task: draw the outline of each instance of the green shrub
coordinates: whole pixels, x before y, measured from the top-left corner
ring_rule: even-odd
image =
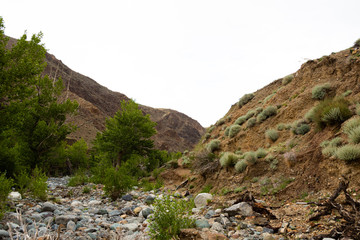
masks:
[[[220,140],[213,140],[207,145],[206,149],[207,147],[207,149],[210,153],[214,152],[214,151],[219,149],[220,147]]]
[[[276,93],[273,93],[269,95],[263,100],[263,104],[264,104],[272,98]]]
[[[312,122],[314,119],[315,111],[315,107],[312,107],[305,115],[304,117],[307,121]]]
[[[278,160],[274,158],[271,162],[270,165],[270,169],[272,170],[276,170],[277,168]]]
[[[359,117],[360,115],[360,104],[357,104],[356,107],[356,113]]]
[[[87,153],[88,149],[86,142],[82,139],[79,140],[67,148],[66,152],[69,160],[71,162],[72,168],[76,169],[81,168],[87,168],[89,164],[88,161],[88,157]]]
[[[221,166],[224,167],[229,167],[234,165],[239,158],[239,156],[231,152],[226,152],[221,156],[219,161]]]
[[[31,179],[29,184],[29,188],[31,196],[37,199],[44,201],[47,199],[47,178],[46,174],[39,168],[37,166],[34,170],[33,168]]]
[[[256,120],[258,120],[256,121],[260,123],[266,120],[267,118],[267,117],[263,112],[259,114],[258,113]]]
[[[203,193],[209,193],[213,187],[211,184],[207,184],[209,185],[205,185],[200,192]]]
[[[339,146],[343,145],[344,141],[341,137],[335,137],[337,138],[333,138],[330,142],[329,140],[329,146],[335,147],[339,147]]]
[[[209,133],[205,133],[204,138],[206,140],[208,140],[211,136],[211,134]]]
[[[256,111],[254,110],[249,110],[245,116],[246,120],[247,120],[256,115]]]
[[[345,97],[349,96],[352,92],[352,90],[348,90],[346,91],[341,95],[344,97]]]
[[[337,99],[327,99],[321,102],[316,106],[315,107],[314,112],[314,116],[313,120],[316,124],[319,129],[323,129],[326,125],[338,125],[340,124],[352,116],[352,114],[350,110],[349,109],[349,102],[343,99],[344,98],[339,98]]]
[[[227,136],[229,136],[230,126],[226,127],[225,132],[224,130],[224,135]]]
[[[209,133],[211,133],[215,128],[215,126],[212,126],[208,128],[207,131]]]
[[[91,189],[87,186],[85,186],[82,191],[82,193],[86,194],[90,193]]]
[[[250,118],[247,122],[247,127],[250,128],[255,126],[256,124],[256,119],[257,118],[254,117]]]
[[[295,75],[291,74],[286,76],[282,79],[282,85],[286,85],[292,81],[294,77],[294,76]]]
[[[259,107],[255,109],[256,114],[254,115],[260,114],[263,110],[263,108],[261,107]]]
[[[354,117],[350,119],[345,122],[342,128],[343,132],[348,135],[356,128],[360,126],[360,117],[356,116],[357,117]]]
[[[275,129],[270,129],[265,132],[265,136],[269,139],[274,142],[279,138],[279,134],[277,130]]]
[[[292,130],[294,134],[299,135],[303,135],[310,131],[310,127],[306,122],[305,124],[304,120],[297,120],[299,121],[295,121],[292,125]]]
[[[224,124],[226,120],[223,118],[222,118],[218,120],[215,125],[218,126],[223,125]]]
[[[108,195],[113,201],[115,200],[121,196],[127,191],[131,189],[131,188],[134,184],[134,180],[129,174],[127,170],[123,165],[118,169],[111,167],[107,168],[104,176],[103,177],[104,190],[107,196]]]
[[[357,144],[360,143],[360,126],[359,126],[355,128],[348,134],[348,138],[349,137],[351,143]]]
[[[338,147],[330,146],[328,146],[322,149],[322,154],[327,157],[329,157],[334,156],[336,152],[338,149]]]
[[[194,227],[195,221],[194,219],[190,218],[192,206],[192,203],[179,199],[171,199],[168,193],[163,199],[159,198],[155,200],[154,207],[154,211],[153,215],[149,220],[150,223],[149,228],[151,239],[162,240],[177,239],[181,229],[190,228]]]
[[[13,185],[13,180],[11,179],[6,178],[6,173],[2,173],[1,175],[0,173],[0,220],[2,219],[7,207],[7,202],[8,196],[11,191],[11,189]]]
[[[341,159],[342,160],[350,162],[352,161],[359,160],[360,158],[360,147],[359,145],[355,145],[347,144],[349,145],[345,145],[337,149],[335,154],[337,158]]]
[[[241,107],[248,103],[249,101],[253,99],[255,95],[252,93],[248,94],[246,94],[239,99],[238,106]]]
[[[231,125],[230,128],[229,133],[229,137],[231,138],[235,136],[241,129],[242,128],[238,125]]]
[[[23,170],[18,174],[15,174],[15,181],[18,188],[19,193],[22,195],[26,192],[29,186],[30,181],[31,179],[27,171]]]
[[[358,39],[354,42],[353,48],[354,47],[360,47],[360,38]]]
[[[89,182],[89,178],[86,174],[84,169],[78,169],[74,176],[73,176],[69,179],[68,186],[74,187],[77,186],[87,184],[85,183]]]
[[[316,85],[312,90],[312,97],[313,99],[322,100],[324,99],[327,93],[331,88],[331,85],[328,83],[327,83],[320,85]]]
[[[259,158],[263,158],[268,154],[266,150],[262,148],[258,148],[256,152],[254,153],[256,153],[256,157]]]
[[[240,116],[235,122],[234,124],[241,125],[246,122],[247,119],[246,116]]]
[[[337,137],[331,140],[332,141],[327,140],[323,141],[320,145],[323,149],[322,150],[322,154],[327,157],[329,157],[334,156],[339,147],[344,143],[343,139],[339,137]]]
[[[238,161],[235,165],[235,170],[240,173],[242,173],[244,170],[245,172],[245,170],[248,165],[246,161],[247,160],[242,160]]]
[[[264,109],[262,113],[268,118],[268,117],[273,116],[277,114],[277,108],[274,106],[268,106],[268,107]]]
[[[285,124],[283,123],[279,123],[278,125],[277,123],[276,129],[279,131],[281,131],[285,129]]]
[[[326,140],[320,143],[320,147],[322,147],[323,148],[328,146],[330,142],[329,140]]]
[[[246,152],[245,155],[244,159],[247,163],[249,165],[253,165],[255,164],[257,160],[257,156],[255,152],[251,151],[252,152]]]

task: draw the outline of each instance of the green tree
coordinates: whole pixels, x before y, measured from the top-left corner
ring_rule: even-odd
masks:
[[[51,167],[47,162],[50,154],[66,137],[69,133],[75,129],[72,125],[65,123],[66,117],[69,114],[75,113],[78,107],[77,103],[61,97],[63,86],[62,79],[52,79],[42,74],[46,66],[45,57],[46,51],[44,47],[41,43],[42,33],[33,36],[28,41],[26,33],[18,40],[12,46],[8,46],[9,38],[5,36],[3,20],[0,16],[0,171],[7,171],[7,175],[12,175],[14,171],[19,172],[20,168],[29,168],[33,169],[37,165],[43,168]]]
[[[155,128],[156,124],[150,120],[149,115],[144,115],[137,105],[133,100],[129,100],[128,102],[124,101],[121,102],[121,110],[116,113],[113,118],[108,118],[106,121],[106,128],[103,133],[98,133],[95,142],[95,147],[98,153],[105,153],[107,157],[111,160],[113,166],[120,167],[122,163],[126,161],[134,154],[145,156],[152,152],[154,145],[153,141],[151,138],[156,132]]]

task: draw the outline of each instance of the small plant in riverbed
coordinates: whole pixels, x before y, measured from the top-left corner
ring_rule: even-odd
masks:
[[[245,190],[246,190],[246,186],[241,186],[243,187],[239,187],[234,189],[234,193],[239,193]]]
[[[91,189],[87,186],[85,186],[82,191],[85,195],[86,194],[90,193]]]
[[[45,201],[47,198],[47,185],[46,180],[47,182],[47,177],[45,173],[41,171],[41,169],[37,167],[34,170],[33,168],[31,179],[29,185],[30,194],[35,198]]]
[[[6,178],[6,174],[5,173],[1,173],[3,174],[0,174],[0,220],[1,220],[6,210],[7,206],[7,202],[9,193],[11,192],[11,188],[13,185],[13,180],[11,179]]]

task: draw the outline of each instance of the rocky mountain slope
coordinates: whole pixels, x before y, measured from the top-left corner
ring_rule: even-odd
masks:
[[[77,101],[80,105],[79,114],[68,120],[73,122],[78,126],[78,130],[70,135],[71,139],[76,140],[83,138],[87,143],[91,145],[91,141],[95,138],[97,132],[102,131],[105,126],[105,119],[114,115],[120,108],[120,101],[130,99],[123,94],[109,90],[92,79],[74,71],[59,60],[53,55],[46,53],[47,66],[44,73],[53,78],[57,78],[61,77],[65,86],[65,90],[64,97]],[[182,113],[169,109],[152,108],[144,105],[139,105],[143,112],[150,115],[151,120],[157,123],[156,129],[158,133],[154,137],[155,145],[158,149],[172,151],[182,151],[193,148],[195,144],[199,141],[204,132],[204,128],[195,120]],[[9,45],[16,43],[16,39],[10,38]]]

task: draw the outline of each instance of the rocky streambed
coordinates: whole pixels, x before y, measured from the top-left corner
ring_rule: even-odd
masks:
[[[104,196],[102,185],[88,184],[84,186],[72,187],[67,187],[68,177],[62,178],[49,178],[48,182],[49,192],[49,201],[41,202],[28,198],[24,198],[20,200],[11,200],[16,212],[8,212],[0,226],[0,239],[74,239],[78,240],[93,239],[150,239],[149,232],[149,218],[153,211],[153,203],[155,199],[163,197],[165,193],[161,191],[152,191],[146,192],[136,187],[115,202]],[[245,202],[236,203],[227,208],[217,209],[207,206],[213,197],[211,194],[203,193],[193,197],[196,207],[192,209],[193,217],[196,221],[196,228],[181,230],[180,239],[261,239],[269,240],[274,239],[287,239],[284,234],[288,228],[291,232],[291,224],[283,223],[275,230],[268,225],[268,220],[255,211],[252,206]],[[176,192],[173,197],[189,199],[193,196],[182,197],[181,192]]]

